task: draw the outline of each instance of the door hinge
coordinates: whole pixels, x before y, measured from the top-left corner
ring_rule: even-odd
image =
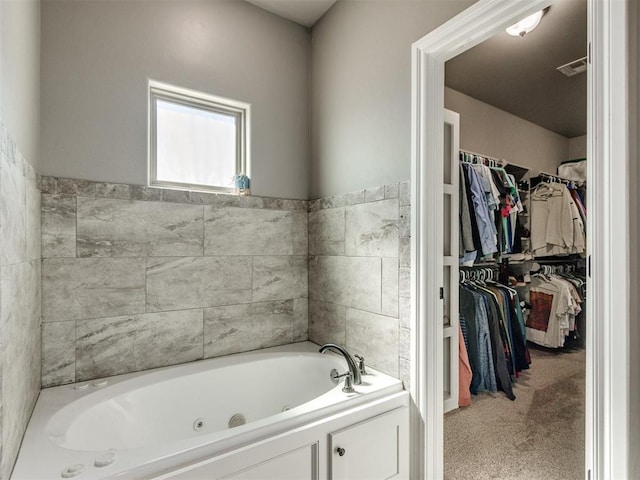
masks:
[[[590,254],[587,258],[587,274],[590,279],[591,277],[591,256]]]
[[[439,292],[439,297],[440,299],[444,299],[444,288],[442,287],[440,287]]]
[[[589,41],[588,45],[587,58],[588,64],[591,64],[591,44]]]
[[[591,480],[591,470],[587,470],[587,480]]]

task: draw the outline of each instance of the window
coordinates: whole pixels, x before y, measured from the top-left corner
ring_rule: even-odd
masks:
[[[169,188],[226,192],[232,192],[232,176],[248,173],[248,140],[250,108],[249,104],[149,81],[150,98],[149,107],[149,185]]]

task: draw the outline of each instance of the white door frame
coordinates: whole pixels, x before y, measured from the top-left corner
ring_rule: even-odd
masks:
[[[590,65],[588,73],[588,133],[589,183],[587,232],[591,274],[588,280],[587,317],[587,347],[585,472],[590,480],[628,477],[628,405],[629,259],[628,231],[629,207],[626,190],[628,166],[627,120],[628,116],[627,67],[627,2],[636,0],[588,0],[588,38],[590,47]],[[442,179],[444,88],[444,62],[480,43],[525,16],[552,4],[553,0],[481,0],[412,45],[412,279],[412,341],[411,392],[415,405],[412,421],[412,479],[433,479],[443,477],[443,386],[442,305],[438,290],[442,285],[442,213],[443,192]]]
[[[448,141],[449,145],[447,150],[450,154],[448,158],[443,158],[443,166],[448,165],[450,172],[450,178],[440,177],[443,185],[443,200],[448,197],[449,205],[449,210],[443,209],[441,213],[443,217],[441,222],[444,228],[449,230],[448,235],[450,242],[448,251],[441,250],[443,257],[443,277],[446,270],[448,278],[443,278],[442,305],[442,312],[439,316],[443,321],[443,349],[446,342],[449,348],[449,357],[443,352],[444,363],[448,368],[443,368],[443,380],[449,384],[448,396],[443,396],[443,413],[459,408],[459,316],[459,259],[458,255],[459,247],[459,192],[458,188],[459,176],[459,151],[460,117],[458,113],[444,109],[444,125],[450,125],[451,135]]]

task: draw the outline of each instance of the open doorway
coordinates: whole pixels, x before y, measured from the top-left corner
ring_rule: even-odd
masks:
[[[629,333],[629,289],[615,286],[616,270],[622,271],[629,262],[628,236],[618,234],[627,230],[630,207],[616,203],[616,185],[627,185],[627,158],[626,119],[629,112],[627,82],[627,29],[629,17],[625,2],[603,2],[588,0],[589,77],[588,98],[588,140],[587,147],[589,187],[587,236],[589,248],[587,286],[592,295],[587,298],[587,319],[585,462],[586,476],[590,478],[626,478],[629,466],[629,379],[628,350],[614,340]],[[412,340],[414,359],[411,375],[411,389],[416,408],[412,424],[413,478],[443,478],[443,303],[441,297],[443,281],[443,230],[434,226],[442,223],[443,207],[444,62],[471,48],[521,19],[554,3],[550,1],[509,2],[489,0],[475,4],[413,45],[412,66],[412,219],[412,312],[414,320]]]
[[[445,285],[444,318],[453,317],[445,334],[445,392],[458,392],[458,397],[444,399],[444,478],[584,479],[586,371],[585,338],[586,298],[586,216],[587,74],[587,0],[566,0],[544,9],[538,27],[522,36],[511,36],[505,30],[446,62],[444,107],[459,114],[459,153],[449,158],[445,141],[445,178],[457,178],[455,216],[445,200],[445,223],[445,253],[449,244],[457,244],[458,266],[445,257]],[[447,301],[447,287],[460,290]],[[460,170],[457,176],[447,175],[448,168]],[[457,371],[448,362],[460,363]],[[445,139],[448,132],[445,112]]]

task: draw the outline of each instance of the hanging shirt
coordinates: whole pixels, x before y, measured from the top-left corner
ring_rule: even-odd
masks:
[[[583,223],[578,209],[566,185],[559,183],[540,183],[531,194],[531,246],[532,252],[536,257],[559,255],[565,255],[584,252],[586,245]]]
[[[469,182],[474,212],[478,229],[482,253],[485,256],[497,252],[497,239],[495,226],[488,208],[486,198],[483,187],[476,171],[469,165],[463,163]]]
[[[471,398],[470,387],[472,376],[472,372],[463,335],[461,330],[459,327],[459,367],[458,369],[459,373],[458,377],[459,381],[459,398],[458,403],[460,407],[471,405]]]
[[[460,285],[459,292],[460,312],[464,319],[468,334],[468,352],[471,368],[473,373],[470,388],[472,394],[477,394],[486,390],[497,393],[497,386],[494,368],[487,308],[482,295],[474,290],[472,286]]]
[[[573,226],[573,238],[572,253],[576,253],[580,254],[584,252],[586,248],[586,234],[583,220],[579,210],[578,206],[572,196],[569,189],[567,189],[568,197],[570,199],[570,206],[572,214]]]
[[[569,334],[571,325],[575,320],[576,303],[571,290],[567,282],[554,276],[533,275],[532,279],[529,300],[531,311],[527,321],[527,339],[540,345],[551,348],[558,348],[564,346],[566,336]]]
[[[475,252],[476,250],[473,238],[470,203],[467,197],[468,190],[467,179],[463,165],[462,163],[459,167],[460,171],[459,183],[460,201],[460,229],[462,241],[461,242],[461,257],[466,252]]]
[[[507,360],[505,354],[505,347],[502,338],[502,334],[500,330],[500,318],[497,305],[497,299],[488,295],[485,299],[489,308],[490,313],[489,318],[489,325],[491,332],[491,340],[492,352],[496,381],[499,387],[506,395],[511,400],[515,400],[515,396],[513,392],[511,380],[507,366]]]
[[[492,177],[490,168],[483,164],[474,164],[473,167],[476,171],[482,183],[490,212],[499,208],[500,204],[500,193],[495,185]]]

